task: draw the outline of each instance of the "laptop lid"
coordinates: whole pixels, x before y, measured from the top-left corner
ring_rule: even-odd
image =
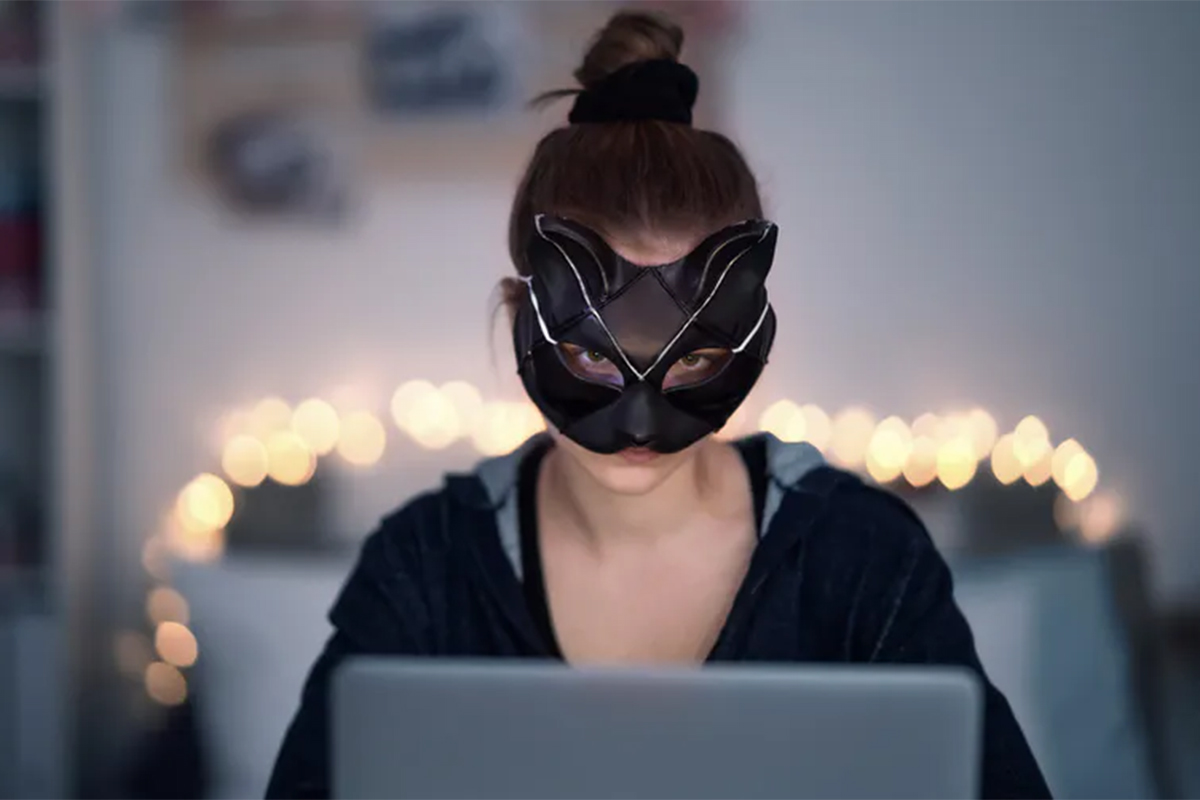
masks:
[[[625,669],[571,668],[554,662],[366,659],[348,660],[335,675],[333,688],[332,767],[335,798],[456,798],[725,798],[978,797],[982,723],[982,690],[974,674],[962,669],[888,666],[709,666],[704,668]]]

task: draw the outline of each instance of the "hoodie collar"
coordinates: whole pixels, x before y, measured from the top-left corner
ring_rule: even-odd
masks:
[[[736,440],[734,444],[740,448],[749,446],[756,441],[764,441],[767,449],[767,467],[768,477],[772,484],[782,489],[794,489],[809,472],[825,464],[824,458],[816,448],[807,442],[790,443],[781,441],[771,433],[762,433]],[[489,502],[496,509],[512,501],[516,488],[520,465],[526,455],[548,441],[548,434],[540,433],[527,440],[515,450],[505,455],[484,459],[478,463],[472,474],[482,485]]]
[[[456,481],[450,488],[458,490],[458,500],[477,506],[482,500],[494,514],[501,546],[519,579],[522,573],[520,547],[517,483],[523,459],[532,451],[548,443],[549,435],[543,433],[533,436],[511,453],[480,461],[466,481]],[[787,492],[796,490],[805,476],[825,464],[822,454],[808,442],[786,443],[769,433],[761,433],[734,441],[739,449],[749,448],[757,442],[765,443],[768,480],[760,538],[767,532]],[[463,489],[476,488],[465,497]]]

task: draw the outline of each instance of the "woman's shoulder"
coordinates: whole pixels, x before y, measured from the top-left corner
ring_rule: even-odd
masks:
[[[789,571],[792,579],[779,582],[781,587],[799,587],[807,613],[804,619],[824,634],[828,652],[848,660],[875,660],[888,654],[889,637],[906,637],[905,628],[930,610],[950,604],[952,582],[948,568],[918,516],[901,497],[850,472],[821,462],[813,465],[781,489],[783,497],[776,514],[776,527],[767,534],[779,543],[777,567]]]
[[[762,448],[766,457],[760,461],[771,489],[767,499],[768,528],[774,521],[786,528],[793,528],[805,540],[807,555],[827,554],[844,559],[873,559],[909,556],[934,546],[923,523],[906,501],[888,489],[868,482],[855,473],[829,464],[815,447],[805,442],[785,443],[767,433],[741,441]]]

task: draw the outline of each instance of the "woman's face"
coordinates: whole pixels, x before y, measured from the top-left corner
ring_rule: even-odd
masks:
[[[631,448],[612,454],[597,453],[583,447],[551,427],[550,432],[559,450],[603,488],[618,494],[639,495],[650,492],[693,458],[710,437],[705,437],[679,452],[660,453],[644,448]],[[689,238],[677,237],[643,238],[636,239],[607,239],[611,248],[628,261],[641,265],[654,265],[672,262],[691,251],[703,237]],[[720,371],[731,354],[728,350],[710,348],[687,354],[670,366],[663,384],[663,390],[701,381]],[[604,355],[563,341],[558,345],[564,360],[572,372],[586,379],[621,386],[621,370]]]
[[[567,218],[539,214],[524,256],[529,269],[514,317],[514,348],[524,388],[560,436],[563,452],[601,484],[621,493],[641,493],[654,488],[698,453],[697,445],[721,428],[744,400],[763,368],[774,336],[774,318],[764,284],[773,259],[777,228],[766,220],[748,220],[691,236],[610,237]]]

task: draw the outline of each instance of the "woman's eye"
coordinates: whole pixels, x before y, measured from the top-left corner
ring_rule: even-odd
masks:
[[[712,348],[689,353],[678,359],[669,369],[663,383],[664,390],[689,386],[705,381],[720,373],[732,357],[731,350]]]
[[[559,351],[565,364],[574,374],[586,380],[618,387],[623,385],[623,376],[618,367],[601,351],[568,343],[560,343]]]

